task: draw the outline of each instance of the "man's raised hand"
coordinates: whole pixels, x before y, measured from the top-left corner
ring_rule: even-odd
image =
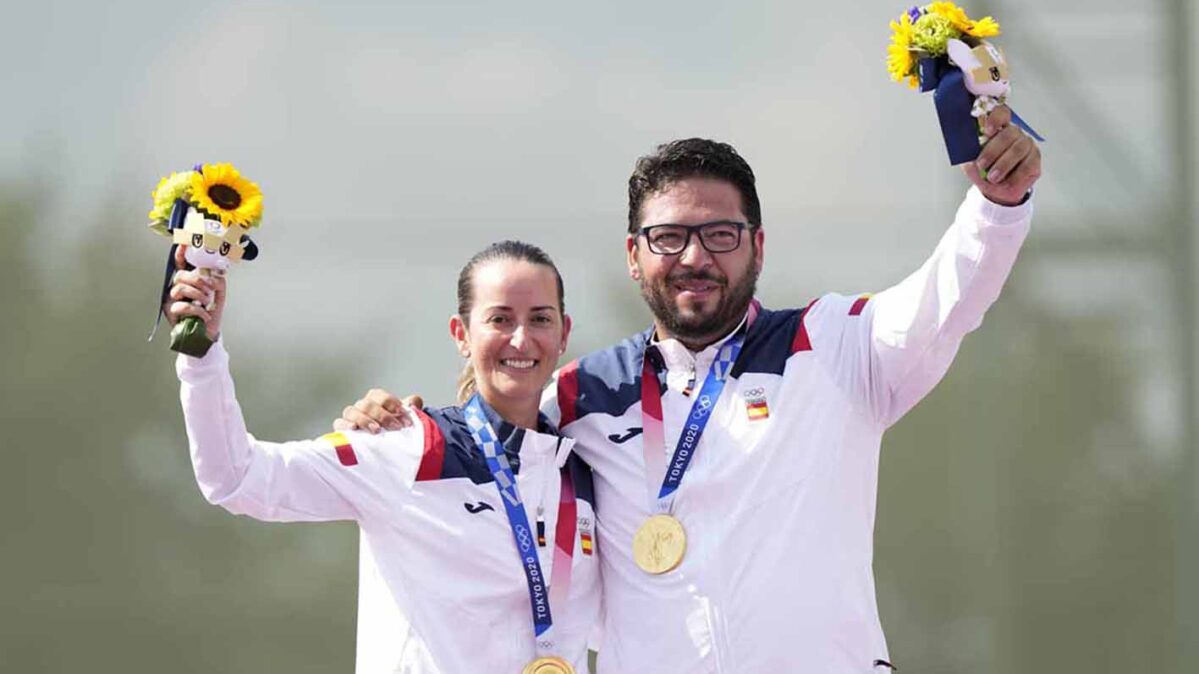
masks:
[[[984,126],[984,132],[988,139],[979,156],[974,162],[963,165],[963,171],[989,201],[1003,205],[1011,206],[1020,204],[1041,174],[1041,152],[1035,141],[1011,122],[1011,110],[1006,106],[1000,106],[986,116]]]

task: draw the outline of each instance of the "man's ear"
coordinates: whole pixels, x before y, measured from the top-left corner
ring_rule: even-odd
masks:
[[[639,281],[641,277],[641,272],[637,260],[637,235],[629,234],[626,238],[626,248],[628,271],[630,278]]]
[[[451,336],[454,340],[461,355],[466,358],[470,357],[469,333],[466,324],[459,315],[455,314],[449,319],[449,329]]]
[[[756,228],[753,234],[755,246],[754,251],[754,263],[759,274],[760,274],[763,268],[764,258],[764,229],[760,226]]]

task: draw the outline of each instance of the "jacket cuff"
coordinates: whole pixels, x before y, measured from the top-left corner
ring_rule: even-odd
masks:
[[[1020,205],[1012,206],[1006,206],[995,203],[986,198],[976,186],[971,186],[963,206],[976,213],[980,220],[998,226],[1007,226],[1028,221],[1031,217],[1033,207],[1031,190]]]
[[[194,376],[209,372],[227,368],[229,357],[223,346],[223,340],[217,340],[203,357],[199,358],[183,354],[178,355],[176,361],[176,374],[182,380],[190,375]]]

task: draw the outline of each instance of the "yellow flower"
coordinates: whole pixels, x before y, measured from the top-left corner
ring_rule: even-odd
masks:
[[[892,30],[891,43],[888,47],[888,57],[887,62],[888,70],[892,79],[897,82],[907,80],[910,87],[914,89],[918,87],[918,79],[914,73],[916,60],[913,55],[911,48],[913,26],[909,15],[903,14],[898,22],[893,21],[889,24]]]
[[[181,198],[187,199],[187,192],[190,186],[191,172],[173,173],[169,176],[162,178],[152,193],[154,208],[149,212],[150,227],[161,234],[167,235],[166,223],[169,219],[176,199]]]
[[[236,224],[248,229],[258,225],[262,215],[262,194],[256,184],[242,177],[238,171],[230,164],[205,164],[200,171],[190,173],[190,202],[210,215],[218,216],[225,226]]]
[[[1000,34],[1000,26],[993,18],[988,16],[977,21],[973,21],[970,29],[965,32],[973,37],[982,38],[993,37]]]
[[[927,8],[928,13],[939,15],[949,20],[951,24],[961,32],[965,32],[971,27],[971,21],[968,17],[963,9],[950,2],[939,1],[931,3]]]
[[[974,37],[983,38],[999,35],[999,25],[993,18],[989,16],[977,21],[971,20],[963,9],[951,2],[939,1],[930,4],[927,9],[928,13],[938,15],[948,19],[953,26],[961,32]]]

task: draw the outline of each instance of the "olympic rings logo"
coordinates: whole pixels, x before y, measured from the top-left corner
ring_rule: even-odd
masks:
[[[693,421],[697,422],[705,418],[711,413],[712,403],[710,397],[706,395],[697,400],[696,404],[690,416]],[[687,430],[694,433],[698,428],[693,424]]]
[[[764,388],[759,387],[757,388],[750,389],[743,392],[744,397],[749,398],[755,398],[764,396],[765,392]]]
[[[531,538],[528,530],[522,525],[518,525],[513,529],[522,548],[528,548],[531,544]]]

